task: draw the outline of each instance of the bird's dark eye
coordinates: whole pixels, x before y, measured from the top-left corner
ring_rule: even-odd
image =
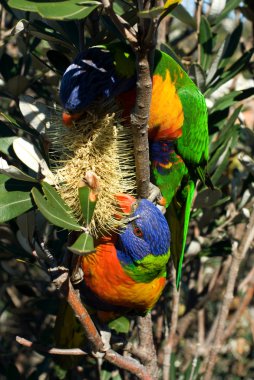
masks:
[[[142,238],[143,237],[143,233],[141,229],[140,228],[136,226],[137,227],[134,227],[133,231],[136,236]]]

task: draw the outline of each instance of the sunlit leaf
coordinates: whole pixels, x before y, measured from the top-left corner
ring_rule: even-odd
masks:
[[[54,176],[48,167],[47,163],[38,149],[31,143],[27,140],[23,138],[16,138],[13,143],[13,148],[17,156],[22,162],[36,173],[40,173],[44,176],[46,181],[52,184],[54,183]]]
[[[216,17],[215,23],[218,24],[233,10],[240,4],[242,0],[229,0],[231,1],[227,1],[225,8],[223,10],[217,18]]]
[[[191,16],[189,12],[180,4],[172,11],[172,15],[179,20],[185,24],[193,28],[194,29],[196,29],[196,22],[195,18]]]
[[[50,112],[48,107],[44,104],[35,100],[35,99],[30,96],[26,95],[22,95],[18,98],[20,99],[19,104],[19,108],[25,119],[29,125],[40,133],[45,133],[46,129],[49,125],[50,121]]]
[[[3,174],[4,174],[12,178],[23,181],[32,182],[36,182],[38,181],[34,178],[26,174],[19,169],[11,165],[8,165],[7,161],[0,157],[0,173]]]
[[[17,0],[9,0],[8,5],[15,8],[27,11],[39,13],[42,17],[50,19],[61,20],[69,20],[82,19],[88,16],[92,11],[98,7],[102,3],[95,1],[87,1],[80,2],[83,4],[78,4],[78,2],[74,0],[62,1],[55,1],[47,2],[43,1]]]
[[[26,11],[32,12],[36,12],[37,10],[36,6],[36,2],[30,1],[32,2],[25,0],[9,0],[8,3],[9,6],[15,8]]]
[[[226,1],[228,0],[212,0],[211,2],[211,6],[209,10],[209,19],[213,20],[219,15],[220,15],[226,4]]]

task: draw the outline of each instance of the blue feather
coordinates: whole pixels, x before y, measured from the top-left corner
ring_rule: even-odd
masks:
[[[117,96],[121,93],[130,90],[135,84],[135,76],[130,78],[126,76],[116,73],[114,58],[110,51],[99,47],[93,47],[78,55],[72,64],[68,67],[63,76],[60,88],[60,99],[64,109],[72,113],[80,112],[88,106],[95,100],[100,98],[105,99]]]
[[[170,231],[166,220],[160,210],[156,206],[146,199],[139,200],[138,206],[132,216],[140,216],[133,222],[128,223],[126,229],[120,234],[116,245],[118,257],[121,262],[128,264],[144,259],[148,255],[158,256],[165,255],[168,253],[170,245]]]

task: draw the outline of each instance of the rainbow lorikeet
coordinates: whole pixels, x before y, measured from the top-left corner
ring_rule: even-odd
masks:
[[[96,310],[96,313],[100,320],[107,321],[126,314],[144,315],[154,307],[165,285],[166,279],[166,267],[170,254],[170,233],[166,219],[158,208],[152,203],[146,199],[138,200],[129,195],[119,194],[117,198],[124,213],[128,214],[126,226],[123,230],[110,236],[99,238],[96,244],[96,251],[82,257],[81,264],[84,275],[81,292],[86,304]]]
[[[160,188],[167,211],[167,218],[171,232],[171,252],[177,272],[177,286],[179,285],[190,216],[191,206],[197,179],[199,179],[204,183],[209,184],[206,168],[208,157],[208,139],[207,110],[205,100],[202,94],[183,69],[172,57],[156,49],[154,59],[153,84],[149,123],[150,154],[152,181]],[[60,89],[60,97],[64,109],[63,116],[63,122],[69,126],[73,120],[82,118],[86,108],[95,100],[110,98],[115,98],[122,108],[124,117],[128,118],[135,103],[135,89],[136,79],[135,56],[127,45],[119,43],[114,43],[106,46],[91,47],[77,56],[73,63],[68,67],[63,76]]]
[[[123,315],[144,315],[151,310],[163,291],[166,281],[167,264],[170,254],[170,232],[166,219],[158,208],[151,202],[145,199],[138,200],[127,194],[117,194],[116,198],[125,219],[125,226],[122,231],[109,236],[99,238],[95,245],[95,251],[81,257],[79,264],[83,271],[83,281],[79,284],[81,296],[92,315],[96,315],[99,321],[107,323]],[[55,327],[55,338],[57,346],[66,348],[83,346],[85,340],[83,328],[78,322],[67,302],[61,302]],[[75,358],[66,359],[61,363],[66,367],[76,364]]]

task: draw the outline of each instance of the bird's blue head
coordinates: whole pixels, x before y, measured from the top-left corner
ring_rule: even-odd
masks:
[[[129,264],[141,261],[148,256],[160,257],[169,254],[170,242],[170,233],[167,221],[159,209],[152,203],[145,199],[143,199],[134,204],[135,210],[129,218],[130,222],[128,222],[126,227],[119,237],[116,246],[119,260],[124,263]]]
[[[107,99],[118,95],[123,92],[128,91],[135,83],[135,78],[128,78],[123,75],[119,75],[119,72],[116,67],[117,63],[115,59],[115,55],[109,49],[102,47],[92,47],[79,54],[71,65],[66,70],[61,81],[60,92],[60,98],[64,109],[71,114],[73,114],[81,112],[95,100],[100,99]]]

